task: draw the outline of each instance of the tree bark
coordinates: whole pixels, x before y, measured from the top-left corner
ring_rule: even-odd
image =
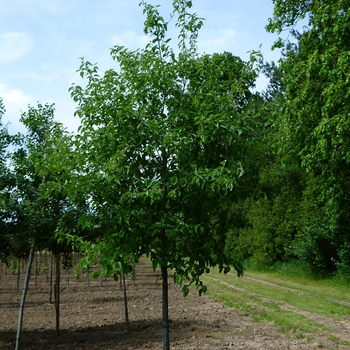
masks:
[[[88,291],[90,291],[90,280],[89,267],[87,270],[87,277]]]
[[[131,273],[131,277],[133,282],[134,287],[136,283],[136,264],[133,264],[133,269]]]
[[[50,264],[49,281],[49,301],[51,305],[52,303],[52,291],[53,269],[53,253],[51,250],[50,255]]]
[[[56,256],[55,254],[56,266],[56,276],[54,288],[55,299],[55,303],[56,323],[56,334],[58,337],[59,333],[59,325],[60,319],[59,321],[60,311],[60,256],[58,253]]]
[[[30,250],[30,251],[25,278],[23,287],[19,313],[18,320],[18,324],[16,337],[16,341],[15,350],[19,350],[21,334],[23,317],[25,301],[30,277],[30,273],[33,260],[33,249]]]
[[[130,332],[130,327],[129,320],[128,309],[127,296],[126,289],[125,274],[126,273],[122,272],[123,285],[124,293],[124,300],[125,318],[125,332],[128,333]]]
[[[19,291],[20,275],[20,267],[21,269],[20,264],[21,260],[22,259],[18,258],[17,274],[17,279],[16,288],[17,294]]]
[[[167,266],[165,265],[161,266],[162,282],[162,330],[163,346],[163,350],[170,350],[169,329],[168,307],[168,275]]]
[[[163,350],[170,350],[169,328],[168,305],[168,272],[167,246],[167,242],[166,229],[163,227],[161,230],[162,254],[161,274],[162,276],[162,332]],[[162,188],[163,204],[164,206],[163,211],[165,217],[167,213],[167,198],[168,192],[167,187],[163,185]],[[165,176],[167,170],[168,158],[165,150],[162,151],[163,156],[162,173],[162,177]]]
[[[35,287],[37,287],[38,275],[38,261],[37,252],[34,253],[35,257]]]

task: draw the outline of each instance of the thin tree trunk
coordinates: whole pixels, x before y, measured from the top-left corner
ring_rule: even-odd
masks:
[[[58,337],[59,333],[59,327],[60,299],[60,256],[58,253],[56,256],[55,254],[56,270],[56,276],[54,288],[55,300],[56,322],[56,334]]]
[[[34,253],[35,257],[35,287],[37,287],[38,273],[38,261],[37,252]]]
[[[166,265],[161,267],[162,281],[162,326],[163,332],[162,330],[163,340],[163,350],[169,350],[170,348],[169,333],[169,328],[168,307],[168,274],[167,267]]]
[[[87,277],[88,291],[90,291],[90,280],[89,267],[87,270]]]
[[[170,350],[169,327],[168,304],[168,267],[166,251],[167,239],[166,232],[165,228],[162,228],[161,233],[162,248],[164,256],[163,257],[161,266],[162,284],[162,332],[163,350]],[[167,196],[168,192],[166,186],[163,186],[162,189],[164,205],[164,216],[167,212]],[[163,169],[166,170],[167,168],[167,162],[168,162],[166,153],[164,151],[163,156]]]
[[[17,274],[17,279],[16,288],[17,294],[19,291],[20,275],[20,258],[18,258]]]
[[[130,332],[130,327],[129,320],[128,309],[127,296],[126,289],[125,274],[126,273],[122,272],[123,285],[124,293],[124,299],[125,317],[125,332],[128,333]]]
[[[48,257],[48,251],[49,250],[45,249],[45,253],[44,255],[43,262],[44,266],[43,271],[45,273],[46,283],[48,283],[49,279],[49,275],[48,271],[49,273]]]
[[[133,269],[131,273],[131,277],[133,282],[134,287],[136,283],[136,264],[133,264]]]
[[[50,263],[49,280],[49,301],[51,305],[52,303],[52,290],[53,274],[53,253],[51,250],[50,255]]]
[[[30,251],[25,278],[23,287],[19,313],[18,320],[18,324],[16,337],[16,341],[15,350],[19,350],[21,334],[23,317],[25,301],[30,277],[30,273],[33,260],[33,249],[30,250]]]

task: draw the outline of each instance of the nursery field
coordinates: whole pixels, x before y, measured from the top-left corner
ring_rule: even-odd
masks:
[[[210,289],[206,295],[199,297],[193,289],[185,299],[178,286],[170,282],[169,289],[170,340],[172,349],[346,349],[350,347],[350,298],[345,287],[328,286],[314,282],[309,284],[277,275],[247,272],[244,278],[238,279],[232,272],[224,276],[213,271],[203,278]],[[161,283],[159,272],[154,272],[146,260],[142,260],[136,267],[136,281],[126,278],[130,325],[130,332],[125,334],[125,324],[123,295],[119,283],[111,279],[95,280],[88,279],[86,274],[80,274],[79,279],[75,277],[73,271],[68,274],[62,270],[60,318],[60,336],[55,335],[55,308],[49,301],[49,285],[46,274],[42,272],[36,277],[32,275],[29,287],[24,315],[21,349],[161,349]],[[20,296],[20,292],[16,292],[17,276],[2,268],[0,280],[0,350],[14,349]]]

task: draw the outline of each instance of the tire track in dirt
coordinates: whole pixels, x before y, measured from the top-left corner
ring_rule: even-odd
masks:
[[[258,298],[263,301],[273,303],[278,305],[282,310],[295,313],[303,316],[311,320],[332,330],[331,335],[341,340],[346,342],[350,342],[350,323],[346,321],[341,321],[333,320],[323,316],[310,312],[302,310],[294,306],[276,301],[275,300],[263,297],[257,293],[249,292],[245,289],[240,287],[237,287],[229,283],[216,278],[209,276],[205,276],[210,279],[220,284],[241,292],[246,293]],[[312,294],[305,293],[297,290],[277,285],[264,281],[259,280],[254,278],[249,278],[250,281],[255,283],[267,285],[273,288],[284,289],[293,292],[301,292],[297,294],[308,296],[312,298]],[[334,302],[339,303],[339,301],[335,300],[330,300]]]
[[[303,295],[311,297],[312,295],[312,294],[295,289],[278,285],[273,283],[262,280],[260,280],[255,278],[244,276],[244,279],[251,282],[264,285],[269,286],[273,288],[290,291],[291,292],[301,295]],[[229,273],[230,275],[234,275],[235,274]]]
[[[303,295],[309,297],[313,297],[315,296],[311,293],[305,292],[295,289],[283,286],[255,278],[244,276],[244,279],[250,281],[254,283],[260,284],[272,287],[277,289],[286,290],[299,295]],[[332,298],[325,298],[326,300],[345,306],[350,307],[350,303]],[[230,275],[235,276],[232,272],[227,274]]]

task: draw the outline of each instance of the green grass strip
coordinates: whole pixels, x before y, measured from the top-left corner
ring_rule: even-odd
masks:
[[[229,307],[234,308],[241,316],[249,316],[254,322],[261,322],[277,326],[280,331],[286,333],[293,333],[295,337],[300,338],[305,336],[302,334],[311,334],[323,331],[329,331],[331,330],[323,325],[323,324],[315,322],[302,315],[288,311],[282,310],[276,302],[262,300],[259,296],[253,295],[240,291],[234,290],[228,286],[221,284],[206,277],[205,282],[209,288],[206,294],[215,300],[224,304]]]
[[[298,309],[304,312],[308,312],[336,320],[350,320],[350,306],[341,304],[342,301],[339,294],[333,292],[333,298],[328,298],[329,293],[322,293],[325,287],[321,286],[319,290],[315,288],[309,292],[304,288],[299,288],[299,286],[295,284],[293,286],[294,291],[263,284],[243,278],[239,278],[233,274],[220,274],[214,269],[209,276],[210,277],[216,278],[230,285],[235,288],[242,289],[249,295],[257,295],[261,299],[269,299],[280,305],[283,304],[289,305]],[[280,287],[291,288],[290,285],[287,287],[280,281],[279,285]],[[267,282],[277,284],[272,281],[264,279]],[[259,276],[254,276],[254,278],[263,279]],[[333,299],[340,299],[339,302],[334,301]],[[204,277],[206,282],[210,279]]]

